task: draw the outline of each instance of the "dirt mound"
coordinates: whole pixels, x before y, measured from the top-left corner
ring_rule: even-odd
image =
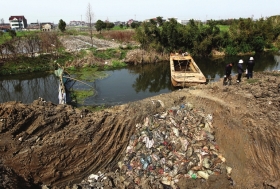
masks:
[[[122,157],[131,136],[134,132],[136,124],[143,121],[146,116],[163,112],[162,105],[152,103],[152,100],[159,100],[163,102],[166,108],[183,103],[191,102],[194,106],[212,114],[214,118],[215,134],[220,150],[227,160],[227,164],[233,168],[232,177],[234,183],[233,188],[276,188],[280,186],[277,181],[280,177],[280,164],[279,160],[280,152],[280,113],[280,72],[268,72],[264,73],[255,73],[254,78],[247,81],[229,86],[222,86],[222,81],[192,88],[184,89],[150,98],[144,100],[110,108],[99,112],[91,112],[87,109],[79,110],[67,105],[58,105],[36,99],[32,104],[23,104],[19,102],[9,102],[0,104],[0,142],[1,160],[6,170],[25,180],[27,188],[31,184],[46,185],[60,188],[77,183],[92,173],[102,170],[110,171]],[[188,182],[188,188],[223,188],[223,178],[215,177],[215,181],[208,181],[204,183],[197,181]],[[10,174],[4,175],[9,178],[14,176]],[[1,179],[1,184],[8,187]],[[13,186],[18,185],[15,180]]]

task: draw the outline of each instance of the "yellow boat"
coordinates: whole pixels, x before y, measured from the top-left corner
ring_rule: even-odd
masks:
[[[191,56],[187,53],[180,54],[176,53],[174,54],[170,54],[170,61],[171,81],[173,86],[176,87],[188,87],[200,84],[204,84],[206,83],[206,79],[205,77]]]

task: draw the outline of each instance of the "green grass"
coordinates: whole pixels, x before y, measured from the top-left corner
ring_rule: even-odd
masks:
[[[38,72],[49,71],[54,69],[54,65],[52,61],[51,61],[53,57],[52,55],[42,55],[40,56],[31,58],[22,56],[11,60],[7,60],[0,70],[0,75],[5,75],[18,74],[25,73]]]
[[[76,103],[79,104],[83,104],[86,98],[90,97],[90,96],[94,95],[94,91],[92,90],[75,90],[77,91],[72,91],[71,93],[72,99],[76,99]]]
[[[230,26],[228,25],[217,25],[219,28],[221,32],[223,32],[228,31]]]
[[[8,32],[4,32],[6,33],[2,33],[0,36],[0,44],[2,44],[6,42],[7,41],[11,40],[12,38],[9,34]]]
[[[124,27],[122,28],[119,26],[115,26],[110,30],[126,30],[127,29],[126,26],[122,26]]]
[[[72,75],[75,75],[75,78],[79,80],[91,82],[95,81],[96,79],[100,79],[108,77],[108,76],[105,72],[99,71],[97,70],[100,68],[96,67],[88,67],[78,68],[70,67],[65,69]]]
[[[114,58],[121,60],[122,59],[126,56],[126,52],[127,52],[126,50],[114,48],[115,49],[111,48],[113,49],[108,49],[104,51],[98,51],[94,50],[92,51],[94,56],[95,56],[104,60],[106,60]]]

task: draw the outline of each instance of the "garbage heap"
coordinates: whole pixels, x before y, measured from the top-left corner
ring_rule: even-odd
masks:
[[[124,158],[118,164],[118,168],[115,172],[92,174],[79,185],[83,188],[144,188],[171,188],[175,189],[179,188],[177,184],[182,177],[193,179],[203,179],[207,180],[213,174],[218,175],[223,173],[221,172],[226,170],[229,179],[232,168],[225,165],[224,162],[227,160],[219,152],[219,148],[215,140],[214,132],[213,117],[211,114],[206,114],[201,110],[195,110],[192,104],[187,103],[173,107],[160,114],[153,115],[146,117],[143,123],[136,124],[136,132],[131,138]]]

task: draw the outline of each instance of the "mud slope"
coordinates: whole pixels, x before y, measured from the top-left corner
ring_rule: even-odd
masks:
[[[4,164],[12,169],[26,180],[32,179],[35,183],[43,183],[53,185],[68,184],[79,180],[96,170],[109,168],[126,148],[129,137],[133,133],[135,124],[141,117],[137,112],[136,106],[121,106],[110,111],[104,111],[96,113],[89,113],[75,109],[69,106],[59,105],[57,106],[47,102],[38,101],[34,101],[33,104],[27,105],[16,102],[10,102],[0,105],[0,112],[1,121],[0,125],[1,131],[0,151]]]
[[[79,182],[91,173],[100,170],[108,170],[113,169],[126,147],[137,123],[142,122],[146,116],[161,112],[168,107],[189,102],[198,108],[203,108],[206,112],[213,113],[215,133],[220,150],[226,158],[227,164],[233,168],[232,177],[235,188],[275,188],[280,187],[280,136],[280,79],[279,72],[271,73],[255,74],[253,82],[248,83],[247,81],[227,87],[222,86],[221,82],[214,83],[196,88],[185,89],[136,102],[114,107],[103,111],[93,113],[86,110],[80,110],[64,105],[55,105],[51,103],[37,100],[28,105],[17,102],[9,102],[0,104],[0,145],[1,157],[3,164],[25,180],[48,185],[60,187]],[[162,100],[164,107],[157,101]]]

